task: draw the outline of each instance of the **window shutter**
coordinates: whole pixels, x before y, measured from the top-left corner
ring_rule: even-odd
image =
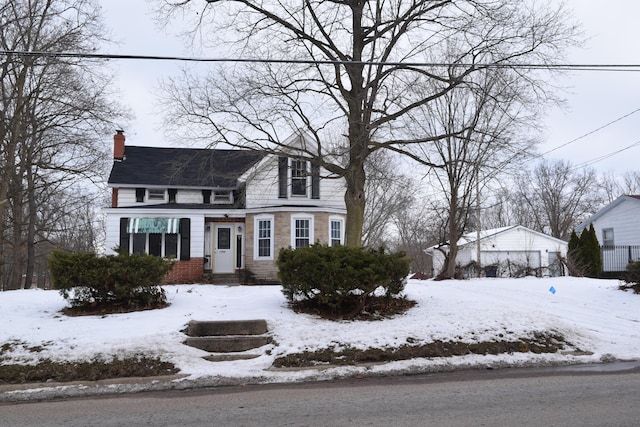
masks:
[[[315,164],[311,164],[311,199],[320,199],[320,167]]]
[[[129,252],[129,242],[130,236],[127,231],[128,223],[129,218],[120,218],[120,232],[119,247],[122,252],[127,253]]]
[[[279,188],[279,198],[287,198],[288,176],[288,158],[281,155],[278,159],[278,166]]]
[[[176,203],[176,201],[177,189],[170,189],[172,188],[168,189],[168,193],[169,203]]]
[[[145,192],[146,194],[146,189],[144,188],[136,188],[136,202],[144,202]]]
[[[181,245],[180,256],[180,260],[190,260],[190,218],[182,218],[180,221],[180,231],[179,229],[180,235]]]
[[[202,190],[203,199],[203,203],[206,204],[210,204],[211,202],[211,195],[212,191],[210,190]]]

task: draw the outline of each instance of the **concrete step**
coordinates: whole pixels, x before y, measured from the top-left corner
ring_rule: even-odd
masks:
[[[211,283],[219,285],[242,285],[245,281],[244,274],[238,273],[212,273],[208,276]]]
[[[217,353],[222,353],[241,352],[257,348],[269,344],[272,340],[272,336],[262,335],[230,335],[228,336],[215,336],[193,337],[189,337],[185,340],[185,344],[208,352]]]
[[[187,328],[186,334],[191,337],[223,336],[232,335],[261,335],[268,332],[267,324],[265,320],[236,320],[234,321],[190,321]]]

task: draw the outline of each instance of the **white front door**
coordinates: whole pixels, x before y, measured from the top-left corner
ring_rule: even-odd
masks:
[[[214,273],[234,273],[234,255],[232,241],[233,225],[215,225],[215,231],[214,238],[215,236],[214,257]]]

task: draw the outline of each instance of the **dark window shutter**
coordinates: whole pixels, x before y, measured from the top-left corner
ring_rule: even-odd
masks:
[[[145,192],[146,194],[146,189],[144,188],[136,188],[136,202],[144,202]]]
[[[168,189],[168,193],[169,203],[176,203],[176,201],[177,189]]]
[[[211,202],[211,197],[212,191],[210,190],[202,190],[203,199],[203,203],[206,204],[210,204]]]
[[[312,164],[311,169],[311,199],[320,199],[320,168],[318,165]]]
[[[180,237],[181,243],[180,260],[190,260],[190,218],[182,218],[180,221]]]
[[[288,157],[279,156],[278,159],[278,166],[279,188],[279,198],[287,198],[287,193],[288,181],[287,183],[288,175]]]
[[[119,247],[122,252],[127,253],[129,252],[129,242],[130,236],[127,231],[128,223],[129,218],[120,218],[120,232]]]

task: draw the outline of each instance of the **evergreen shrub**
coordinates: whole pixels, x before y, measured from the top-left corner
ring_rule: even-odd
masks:
[[[595,230],[592,223],[589,228],[585,228],[579,236],[573,231],[568,244],[568,265],[571,274],[575,276],[582,276],[596,278],[600,277],[602,266],[600,247]]]
[[[292,303],[311,301],[338,314],[348,314],[352,318],[363,310],[368,298],[379,292],[389,299],[399,296],[404,289],[411,262],[403,253],[387,253],[381,248],[377,250],[340,246],[331,247],[323,244],[315,244],[308,247],[296,249],[282,249],[279,254],[277,263],[285,297]]]
[[[119,306],[125,309],[141,309],[161,307],[166,305],[166,296],[164,290],[159,286],[165,275],[173,266],[171,262],[155,256],[147,255],[121,253],[114,256],[98,256],[92,253],[69,253],[62,251],[54,251],[49,258],[49,267],[54,288],[60,291],[61,295],[75,308],[109,306]]]

